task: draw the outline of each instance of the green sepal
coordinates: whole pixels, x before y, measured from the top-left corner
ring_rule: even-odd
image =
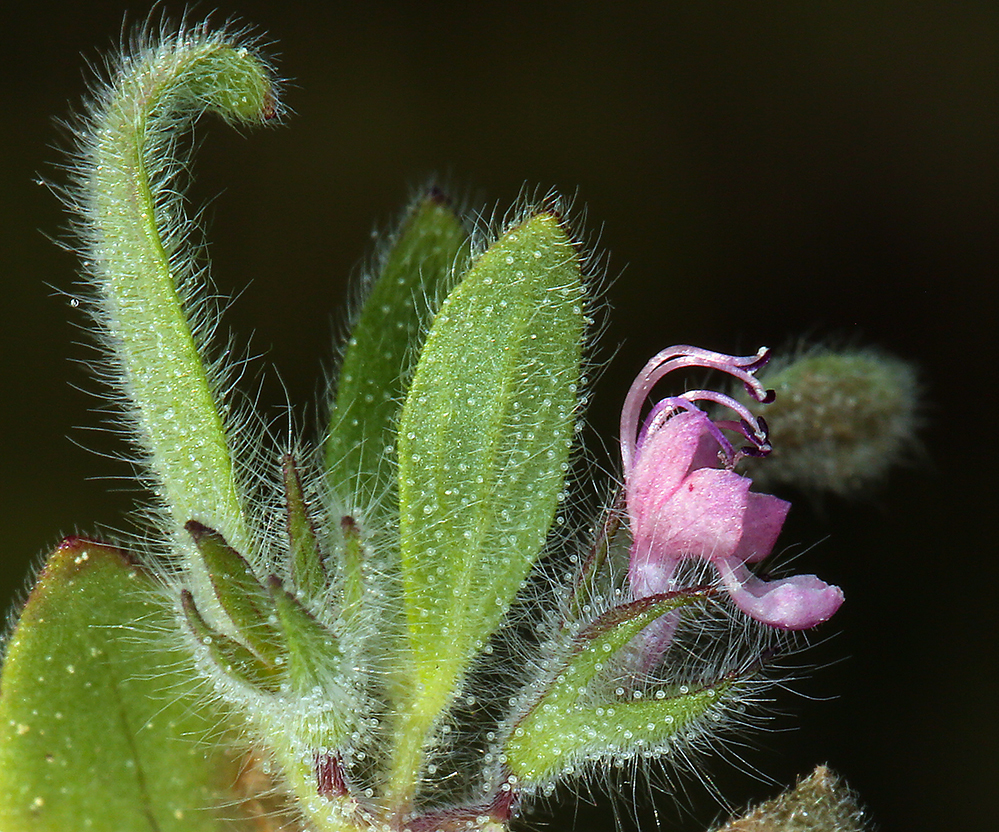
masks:
[[[286,501],[287,523],[290,548],[292,577],[297,588],[311,598],[321,597],[327,585],[327,575],[314,526],[310,518],[301,479],[293,459],[289,454],[283,458],[283,481]]]
[[[220,818],[238,815],[230,788],[238,774],[237,754],[222,744],[227,722],[208,690],[200,689],[186,649],[175,636],[175,609],[157,584],[119,550],[79,538],[69,538],[50,556],[7,643],[0,697],[0,828],[6,832],[217,832],[232,828]]]
[[[232,680],[272,693],[276,693],[280,685],[280,678],[275,668],[264,665],[255,654],[238,642],[212,629],[203,618],[197,609],[191,593],[185,589],[181,594],[181,601],[186,623],[194,638],[207,647],[210,656],[215,665]]]
[[[588,762],[630,757],[641,753],[663,753],[678,736],[682,736],[697,722],[720,705],[733,682],[726,679],[717,684],[682,693],[668,694],[662,699],[610,702],[598,705],[576,704],[563,713],[550,713],[542,723],[531,727],[532,738],[529,744],[521,742],[516,729],[508,754],[509,768],[525,786],[549,783],[565,775],[578,773],[579,765]]]
[[[612,579],[613,570],[604,568],[617,547],[625,518],[624,493],[619,491],[601,519],[601,523],[589,551],[582,561],[576,574],[565,615],[563,620],[565,624],[578,621],[586,608],[603,588],[601,585]]]
[[[548,783],[587,760],[622,756],[661,749],[676,735],[716,705],[732,682],[728,679],[696,690],[663,688],[638,700],[619,700],[590,687],[596,677],[619,661],[632,639],[657,618],[708,598],[709,590],[694,590],[676,594],[656,595],[618,606],[602,615],[574,639],[565,664],[551,684],[512,731],[504,749],[509,770],[526,784]]]
[[[341,653],[335,634],[314,617],[295,597],[284,589],[279,579],[273,576],[268,580],[268,588],[273,598],[279,623],[287,644],[286,677],[291,689],[299,698],[299,705],[305,707],[298,714],[310,744],[316,747],[333,748],[342,746],[346,741],[359,706],[344,673]]]
[[[423,337],[437,305],[467,263],[468,233],[446,197],[435,188],[414,204],[381,260],[381,265],[346,345],[338,377],[325,448],[325,458],[331,482],[368,509],[374,500],[384,512],[394,505],[389,493],[393,490],[395,430],[401,404]]]
[[[477,260],[444,303],[430,330],[402,411],[399,428],[400,549],[409,640],[416,665],[418,699],[412,708],[430,717],[445,704],[474,657],[498,626],[543,548],[563,490],[576,417],[583,334],[583,291],[579,253],[558,216],[542,211],[501,235]]]
[[[195,521],[190,521],[184,526],[193,539],[202,558],[218,602],[242,640],[264,663],[272,667],[280,666],[284,651],[279,634],[270,621],[275,612],[272,598],[256,577],[247,561],[217,532]]]
[[[273,599],[278,621],[287,647],[286,669],[288,678],[293,688],[300,692],[307,692],[318,686],[322,686],[332,677],[339,675],[341,656],[338,641],[334,633],[317,620],[292,594],[285,590],[278,578],[271,576],[268,588]]]
[[[358,623],[366,590],[365,567],[366,548],[364,540],[354,518],[350,516],[343,516],[340,523],[343,542],[341,563],[343,575],[342,615],[345,626],[350,627]]]

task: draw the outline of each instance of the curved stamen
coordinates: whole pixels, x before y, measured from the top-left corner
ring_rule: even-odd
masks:
[[[762,424],[763,437],[760,435],[760,431],[744,420],[720,420],[716,423],[720,428],[738,433],[747,439],[751,444],[743,446],[731,458],[729,467],[733,467],[742,457],[749,456],[761,458],[768,456],[772,449],[768,436],[768,430],[761,417],[757,417],[757,422]]]
[[[681,397],[694,401],[706,400],[727,408],[733,411],[740,417],[740,421],[720,420],[716,421],[719,427],[735,431],[743,435],[753,445],[753,450],[746,452],[752,455],[766,456],[772,449],[768,439],[768,432],[766,424],[761,417],[757,417],[743,405],[736,400],[725,394],[710,390],[697,390],[684,392]]]
[[[656,431],[660,427],[679,410],[702,413],[704,412],[685,394],[678,397],[670,397],[662,400],[656,404],[646,419],[639,434],[635,447],[636,451],[641,447],[649,433]],[[726,427],[725,423],[718,423],[706,417],[706,427],[720,445],[726,460],[732,460],[734,456],[734,450],[732,445],[720,428]],[[741,428],[737,428],[739,433],[745,435]]]
[[[664,350],[650,360],[636,378],[627,395],[622,410],[620,436],[623,462],[626,472],[632,466],[637,445],[637,437],[642,406],[655,384],[668,373],[684,367],[697,367],[720,370],[740,380],[749,392],[757,401],[764,402],[772,399],[772,391],[767,391],[753,374],[765,365],[769,357],[769,348],[763,347],[753,356],[732,356],[687,345],[677,345]],[[736,411],[744,418],[748,413],[753,435],[758,433],[756,420],[746,411],[737,406]]]

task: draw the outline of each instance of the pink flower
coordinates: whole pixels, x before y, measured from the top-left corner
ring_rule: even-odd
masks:
[[[664,351],[649,362],[632,385],[622,412],[621,437],[627,507],[633,540],[630,554],[629,579],[636,598],[676,590],[674,576],[682,560],[696,557],[710,562],[736,606],[752,618],[775,628],[797,630],[812,627],[830,618],[844,601],[841,590],[807,574],[769,582],[756,577],[746,565],[759,562],[770,555],[791,504],[772,496],[750,492],[751,480],[732,470],[743,455],[766,455],[770,450],[765,423],[729,396],[708,390],[695,390],[657,403],[638,432],[640,410],[653,386],[671,370],[691,366],[722,370],[740,380],[759,402],[772,401],[772,393],[765,390],[753,374],[765,364],[769,353],[763,348],[756,356],[734,357],[682,345]],[[727,407],[741,417],[739,421],[713,421],[695,402],[705,400]],[[738,433],[750,444],[735,450],[722,430]]]

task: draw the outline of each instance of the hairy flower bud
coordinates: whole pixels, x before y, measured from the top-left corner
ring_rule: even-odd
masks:
[[[767,367],[765,382],[777,392],[776,400],[766,413],[778,445],[767,465],[747,464],[755,480],[764,487],[785,484],[816,492],[826,491],[843,496],[862,491],[879,481],[917,445],[915,434],[918,423],[919,388],[914,367],[904,361],[870,349],[835,350],[818,347]],[[758,413],[760,408],[755,402],[745,400],[750,411]]]

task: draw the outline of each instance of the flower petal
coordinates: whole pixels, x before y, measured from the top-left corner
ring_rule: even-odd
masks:
[[[627,505],[633,528],[640,526],[645,515],[658,515],[690,471],[700,468],[715,468],[718,463],[718,445],[710,430],[708,416],[698,411],[679,413],[672,417],[662,426],[648,435],[638,450],[632,469],[626,472]]]
[[[629,566],[629,583],[635,599],[672,591],[677,588],[673,585],[673,576],[679,563],[679,558],[658,557],[653,550],[647,547],[640,549],[636,546],[632,548]]]
[[[730,562],[717,564],[723,581],[736,606],[755,620],[776,628],[791,630],[808,629],[829,619],[843,603],[844,597],[839,587],[827,584],[813,575],[798,575],[775,581],[764,581],[754,576],[744,565],[735,566]]]
[[[746,508],[743,517],[742,536],[735,553],[740,562],[755,563],[767,557],[772,550],[781,531],[791,505],[790,503],[768,494],[749,492],[747,496]]]
[[[740,563],[757,561],[770,554],[789,508],[789,503],[769,495],[750,493],[750,480],[731,471],[703,468],[689,474],[671,496],[663,502],[649,507],[634,528],[638,553],[645,552],[659,559],[679,559],[685,557],[700,557],[710,561],[733,559]]]

